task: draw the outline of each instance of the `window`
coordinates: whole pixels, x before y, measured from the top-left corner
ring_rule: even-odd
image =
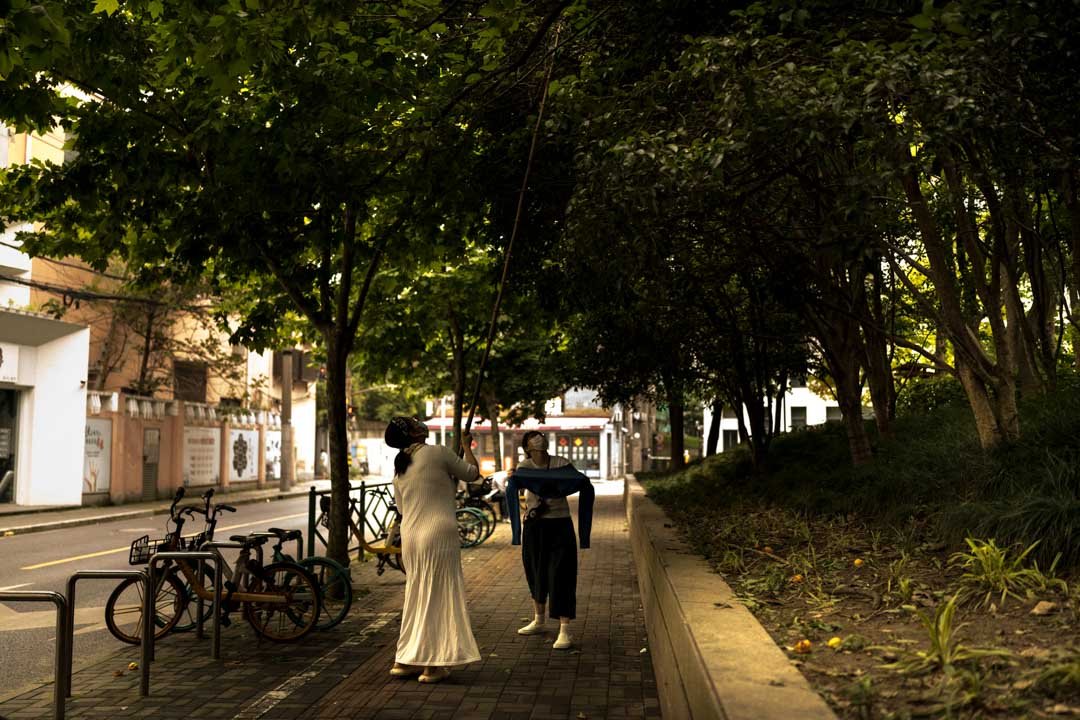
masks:
[[[790,408],[791,414],[791,430],[803,429],[807,427],[807,407],[793,406]]]
[[[575,468],[583,472],[590,470],[599,470],[599,436],[595,434],[581,434],[565,435],[559,434],[556,441],[557,449],[556,454],[566,457],[570,460]]]
[[[826,409],[826,422],[842,422],[842,416],[841,409],[837,406],[828,406]]]
[[[739,443],[739,436],[737,430],[724,429],[723,432],[723,451],[727,451],[735,448]]]
[[[186,401],[206,403],[207,393],[207,367],[205,363],[179,360],[174,360],[174,394],[176,399]]]

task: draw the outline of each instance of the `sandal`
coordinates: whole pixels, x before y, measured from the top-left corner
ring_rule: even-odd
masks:
[[[441,667],[437,668],[428,668],[424,673],[419,676],[418,681],[421,683],[438,683],[448,678],[451,672],[449,668]]]
[[[395,663],[390,672],[390,676],[401,678],[410,677],[423,673],[423,667],[406,665]]]

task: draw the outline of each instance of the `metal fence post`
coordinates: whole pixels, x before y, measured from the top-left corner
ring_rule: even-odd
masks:
[[[312,557],[314,554],[316,523],[317,493],[315,486],[311,486],[309,491],[308,516],[308,557]]]
[[[214,580],[212,632],[213,636],[212,659],[220,659],[220,621],[221,617],[222,559],[218,553],[207,551],[170,551],[155,554],[149,561],[149,576],[150,589],[145,595],[145,603],[143,616],[144,630],[149,636],[147,644],[147,659],[144,663],[143,673],[146,678],[147,694],[149,694],[149,662],[153,661],[155,644],[153,634],[153,617],[155,613],[155,604],[157,568],[162,562],[170,560],[200,563],[206,559],[214,565],[215,574]],[[210,547],[215,543],[208,543],[203,547]]]
[[[51,602],[56,608],[56,629],[54,668],[54,720],[64,720],[66,707],[66,671],[65,654],[69,641],[70,629],[67,625],[68,612],[66,598],[59,593],[52,591],[0,591],[0,602]]]
[[[66,643],[64,657],[65,679],[65,697],[71,697],[72,691],[73,659],[73,638],[75,619],[77,581],[83,579],[114,579],[125,580],[133,577],[143,584],[144,610],[145,608],[145,599],[149,591],[149,581],[147,573],[135,570],[119,571],[99,571],[88,570],[74,572],[67,580],[67,600],[66,615],[68,632],[65,639]],[[141,641],[143,661],[145,663],[148,641],[145,632]]]

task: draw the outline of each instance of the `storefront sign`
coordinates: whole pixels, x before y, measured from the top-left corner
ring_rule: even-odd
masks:
[[[19,354],[20,346],[6,343],[0,343],[0,382],[18,383]]]
[[[268,481],[275,481],[280,479],[281,475],[281,458],[282,454],[281,443],[281,432],[278,430],[268,430],[265,434],[266,440],[265,451],[266,477]]]
[[[111,445],[112,423],[110,419],[91,418],[87,420],[84,456],[83,493],[104,492],[110,489],[111,457]]]
[[[185,486],[218,485],[220,480],[220,464],[221,452],[220,443],[221,433],[220,429],[211,427],[184,427],[183,480]]]
[[[257,430],[244,430],[230,429],[228,462],[229,468],[229,479],[231,483],[254,481],[258,480],[258,466],[259,442]]]

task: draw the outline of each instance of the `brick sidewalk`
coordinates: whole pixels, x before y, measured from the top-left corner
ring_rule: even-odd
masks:
[[[591,550],[580,552],[579,616],[574,625],[576,650],[553,651],[554,633],[525,638],[515,632],[532,614],[517,547],[509,546],[509,527],[503,524],[485,545],[462,552],[472,621],[483,659],[438,685],[389,678],[398,630],[403,576],[391,570],[377,578],[373,562],[354,567],[357,585],[371,590],[355,602],[349,619],[333,631],[313,634],[294,646],[258,642],[241,619],[223,631],[222,661],[210,661],[208,641],[197,641],[191,634],[171,636],[160,642],[152,673],[152,696],[143,699],[138,696],[138,672],[127,672],[127,663],[138,658],[138,648],[126,649],[74,675],[68,719],[128,717],[290,720],[370,719],[541,720],[660,717],[656,686],[646,641],[635,573],[621,508],[620,483],[599,484]],[[40,720],[50,717],[51,686],[45,686],[0,705],[0,716],[12,720]]]

